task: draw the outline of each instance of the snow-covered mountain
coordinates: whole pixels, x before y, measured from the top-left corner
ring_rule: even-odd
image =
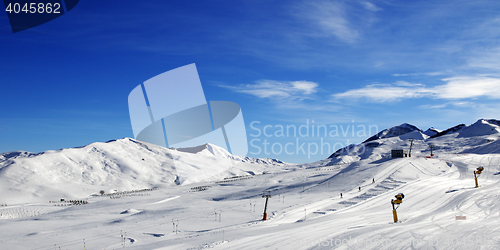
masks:
[[[460,130],[467,126],[464,124],[460,124],[455,126],[442,131],[430,137],[433,138],[439,137],[450,133],[453,133]]]
[[[413,125],[407,123],[403,123],[403,124],[386,129],[383,130],[371,137],[364,141],[364,143],[372,141],[379,139],[387,138],[404,135],[413,131],[424,132],[420,130],[420,129]]]
[[[441,130],[436,129],[432,127],[428,129],[422,134],[428,135],[427,136],[431,137],[441,132]]]
[[[409,139],[424,140],[428,138],[429,136],[423,133],[423,131],[413,125],[407,123],[403,123],[403,124],[386,129],[385,129],[374,135],[358,145],[353,144],[338,150],[328,157],[331,159],[345,155],[358,156],[358,159],[370,157],[374,154],[378,156],[374,157],[381,157],[384,152],[377,152],[380,150],[375,150],[378,146],[388,141],[394,141],[395,139],[399,139],[399,141],[404,141]]]
[[[497,121],[495,120],[488,120],[480,119],[475,123],[469,126],[465,127],[458,131],[459,133],[459,137],[471,137],[480,136],[495,135],[499,133],[500,131],[500,127],[496,123],[491,121]]]
[[[366,159],[377,160],[386,157],[390,154],[391,149],[409,149],[410,144],[408,139],[414,139],[414,144],[412,148],[412,155],[421,155],[430,154],[430,150],[429,145],[434,145],[436,150],[440,149],[455,153],[480,152],[484,154],[498,152],[500,150],[489,144],[500,137],[500,122],[492,119],[481,119],[471,125],[461,124],[442,131],[432,128],[429,129],[425,132],[412,125],[404,124],[383,130],[379,133],[360,144],[341,148],[329,157],[334,161],[339,157],[349,156],[358,159]]]
[[[192,148],[169,149],[128,138],[101,143],[93,143],[84,147],[65,149],[40,153],[18,152],[5,153],[0,155],[0,190],[9,190],[0,197],[0,204],[47,200],[56,200],[60,198],[77,198],[99,193],[103,189],[106,193],[189,184],[202,181],[215,180],[229,176],[259,173],[281,167],[285,163],[274,159],[257,159],[232,155],[224,149],[211,144],[207,144]]]
[[[428,249],[498,249],[500,230],[500,144],[499,121],[482,119],[473,124],[457,126],[430,137],[419,129],[405,125],[401,128],[389,129],[375,139],[346,147],[343,152],[321,161],[300,165],[288,164],[270,159],[255,159],[233,156],[226,151],[210,144],[180,149],[166,149],[127,138],[107,143],[95,143],[85,147],[40,153],[14,152],[2,154],[0,161],[1,194],[9,196],[11,191],[23,195],[34,192],[24,204],[9,204],[0,208],[0,245],[6,249],[77,249],[83,247],[89,249],[209,249]],[[45,200],[50,195],[58,198],[74,196],[87,202],[80,206]],[[413,138],[412,157],[402,158],[390,158],[391,149],[409,149],[409,138]],[[406,195],[397,211],[399,223],[393,223],[393,214],[390,202],[398,192]],[[123,191],[130,189],[143,189],[135,193],[119,192],[112,196],[89,196],[101,188]],[[479,178],[479,188],[474,188],[474,171],[480,166],[485,168]],[[267,221],[262,221],[264,206],[263,194],[272,194],[267,203]],[[435,146],[432,158],[429,145]]]

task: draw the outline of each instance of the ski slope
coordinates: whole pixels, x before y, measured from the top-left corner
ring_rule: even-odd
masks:
[[[220,168],[217,174],[204,176],[201,171],[191,177],[197,181],[159,186],[140,186],[141,189],[115,191],[101,196],[91,192],[79,198],[89,203],[81,205],[59,200],[27,201],[0,206],[0,245],[2,249],[120,249],[385,249],[500,249],[500,155],[486,151],[496,149],[494,142],[498,133],[491,133],[490,125],[481,122],[477,128],[485,132],[472,131],[474,127],[439,137],[416,140],[411,158],[390,158],[390,149],[407,145],[406,137],[401,135],[373,140],[378,146],[325,160],[301,165],[288,164],[269,159],[255,159],[232,156],[209,144],[195,148],[175,150],[181,161],[196,164],[191,158],[200,160],[205,165],[229,161],[231,168]],[[405,193],[405,198],[397,210],[399,222],[393,223],[391,201],[397,193]],[[109,145],[108,151],[114,152],[124,144],[135,143],[132,139],[125,139]],[[269,192],[272,196],[267,207],[268,221],[262,221],[265,200],[261,195]],[[485,168],[479,179],[479,188],[474,188],[473,171],[480,166]],[[429,142],[437,145],[434,157],[427,159]],[[12,162],[9,171],[14,172],[17,162]],[[97,190],[103,186],[84,184]],[[148,145],[150,151],[156,152],[160,150]],[[462,153],[467,150],[476,150],[477,153]],[[210,172],[218,166],[209,166]],[[23,158],[19,162],[30,162]]]
[[[469,245],[454,245],[452,240],[459,240],[465,237],[479,236],[486,241],[480,249],[496,249],[498,245],[498,224],[500,219],[499,192],[497,174],[500,155],[469,155],[465,156],[445,155],[437,159],[417,158],[395,159],[379,164],[361,164],[354,168],[352,164],[335,168],[320,167],[258,175],[249,178],[224,183],[206,182],[198,185],[209,187],[203,191],[193,192],[194,185],[177,186],[144,192],[146,196],[125,196],[114,199],[107,197],[90,197],[87,205],[67,207],[34,217],[25,217],[3,220],[0,226],[2,233],[0,244],[8,249],[53,249],[55,243],[63,249],[73,249],[83,246],[83,238],[88,249],[112,249],[123,248],[120,231],[126,234],[125,247],[135,249],[201,249],[209,247],[225,249],[331,249],[330,242],[347,239],[339,249],[408,249],[411,244],[416,244],[418,249],[432,248],[435,244],[440,244],[439,249],[475,249]],[[401,192],[406,196],[398,211],[400,223],[393,223],[390,202],[394,195]],[[264,201],[260,196],[263,192],[270,190],[272,195],[268,207],[269,221],[261,221]],[[480,164],[487,169],[480,179],[480,188],[473,188],[472,170]],[[0,208],[1,213],[14,213],[15,207]],[[466,221],[455,221],[456,215],[466,216]],[[32,204],[31,207],[43,208],[45,204]],[[178,233],[174,233],[172,221],[177,225]],[[358,180],[357,176],[374,176]],[[27,210],[27,205],[16,208]],[[338,197],[341,191],[344,198]]]

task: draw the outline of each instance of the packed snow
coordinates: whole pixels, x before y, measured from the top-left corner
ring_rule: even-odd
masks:
[[[325,160],[302,165],[290,164],[272,159],[255,159],[231,155],[223,149],[210,144],[192,148],[168,149],[127,138],[105,143],[95,143],[85,147],[40,153],[14,152],[0,155],[0,245],[2,249],[116,249],[120,248],[143,249],[248,249],[500,249],[500,163],[499,124],[494,120],[480,120],[476,123],[432,135],[408,124],[403,124],[401,128],[389,129],[378,137],[360,144],[347,147]],[[399,222],[394,223],[390,201],[400,192],[406,196],[397,211]],[[391,149],[409,149],[409,139],[414,139],[410,158],[391,158]],[[267,207],[268,220],[262,221],[265,200],[262,194],[272,194]],[[478,178],[479,188],[474,187],[474,170],[481,166],[485,168]],[[429,145],[435,146],[431,158]]]

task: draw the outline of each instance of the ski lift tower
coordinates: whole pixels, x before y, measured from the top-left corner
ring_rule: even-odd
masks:
[[[267,209],[268,199],[271,198],[270,191],[268,191],[268,194],[266,194],[264,193],[262,197],[262,198],[266,198],[265,206],[264,210],[263,219],[264,221],[267,220],[267,211],[266,213]]]
[[[431,152],[431,156],[430,154],[431,158],[433,155],[434,157],[433,150],[435,147],[434,145],[429,145]]]
[[[411,151],[414,139],[412,137],[410,140],[409,138],[410,146],[409,153],[409,157],[411,157]]]

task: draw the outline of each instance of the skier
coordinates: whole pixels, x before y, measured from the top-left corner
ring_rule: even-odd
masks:
[[[361,191],[361,187],[359,185],[359,191]]]
[[[342,193],[340,193],[340,198],[342,198]]]

